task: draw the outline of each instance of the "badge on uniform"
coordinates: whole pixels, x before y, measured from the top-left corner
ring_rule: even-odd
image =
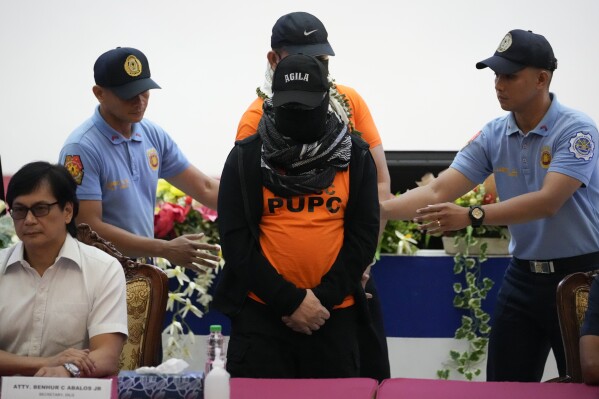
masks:
[[[69,172],[72,176],[77,184],[81,186],[84,175],[84,167],[82,163],[81,157],[78,155],[66,155],[64,162],[64,166]]]
[[[585,132],[578,132],[574,137],[570,139],[570,146],[569,151],[574,154],[577,159],[585,159],[583,160],[588,161],[593,157],[594,153],[594,147],[595,145],[590,134]]]

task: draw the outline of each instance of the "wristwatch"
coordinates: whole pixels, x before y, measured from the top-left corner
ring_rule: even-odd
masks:
[[[480,206],[470,206],[469,215],[471,222],[471,226],[474,227],[480,227],[483,223],[485,213],[482,207]]]
[[[67,362],[68,363],[64,363],[63,365],[67,371],[71,374],[71,376],[75,378],[79,378],[80,376],[80,371],[78,367],[73,363]]]

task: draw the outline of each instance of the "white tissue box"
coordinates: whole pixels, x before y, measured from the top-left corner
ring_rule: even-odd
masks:
[[[118,376],[118,395],[119,399],[182,399],[203,398],[203,385],[204,373],[200,371],[190,371],[177,374],[140,374],[134,371],[121,371]]]

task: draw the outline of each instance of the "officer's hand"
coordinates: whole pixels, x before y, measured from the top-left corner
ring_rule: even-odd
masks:
[[[219,245],[205,243],[199,241],[204,237],[204,233],[198,234],[182,235],[168,242],[166,252],[163,257],[169,260],[173,265],[177,265],[191,269],[199,272],[204,273],[203,267],[207,267],[213,269],[218,265],[220,258],[217,254],[221,251]]]

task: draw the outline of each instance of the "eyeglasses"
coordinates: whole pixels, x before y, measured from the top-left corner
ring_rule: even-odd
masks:
[[[25,219],[29,211],[36,217],[40,217],[48,215],[50,211],[51,206],[58,204],[58,200],[57,202],[46,204],[44,203],[36,204],[31,207],[19,206],[20,205],[15,206],[10,209],[10,214],[14,220],[18,220]]]

